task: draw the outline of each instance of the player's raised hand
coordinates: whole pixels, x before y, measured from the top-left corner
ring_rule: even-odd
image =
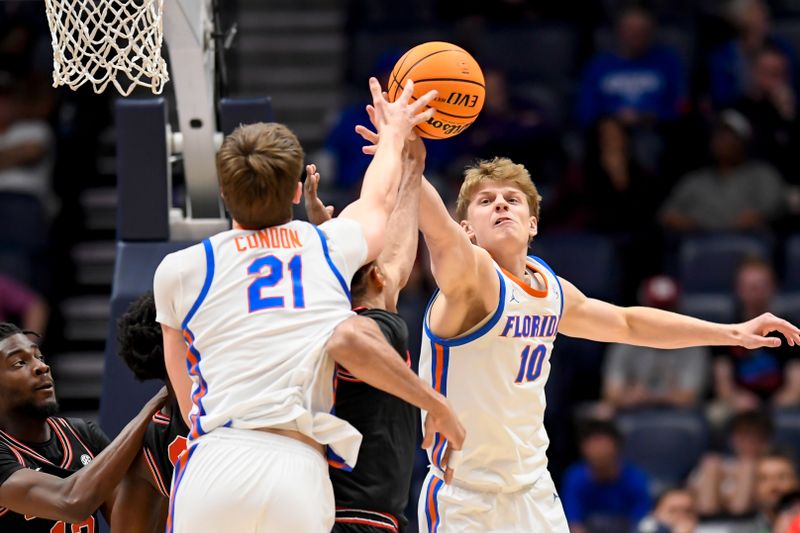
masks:
[[[167,387],[162,387],[145,405],[142,409],[142,413],[147,413],[151,416],[160,410],[165,404],[169,394]]]
[[[333,218],[334,206],[325,206],[317,194],[320,177],[315,164],[310,164],[306,166],[306,178],[303,189],[304,193],[304,202],[308,218],[311,223],[317,225]]]
[[[435,433],[439,433],[447,439],[447,446],[442,461],[444,469],[445,483],[451,483],[455,469],[460,461],[460,454],[466,434],[465,429],[447,400],[444,398],[437,409],[429,411],[425,419],[424,433],[422,447],[427,449],[433,445]]]
[[[750,349],[754,349],[762,347],[779,347],[782,343],[781,339],[777,337],[768,337],[767,335],[772,332],[778,332],[785,338],[789,346],[793,346],[800,345],[800,329],[787,321],[776,316],[770,313],[765,313],[749,321],[734,326],[740,334],[737,344]]]
[[[408,137],[415,126],[430,119],[435,112],[434,108],[425,109],[428,105],[437,95],[437,91],[433,90],[412,102],[411,98],[413,94],[413,81],[408,80],[401,94],[394,102],[390,103],[386,100],[385,96],[377,79],[373,77],[368,80],[373,101],[374,115],[370,117],[378,133],[391,130],[404,137]]]

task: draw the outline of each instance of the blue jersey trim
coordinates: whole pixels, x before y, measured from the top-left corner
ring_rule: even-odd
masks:
[[[329,266],[339,282],[341,287],[348,299],[348,302],[352,300],[349,287],[345,280],[333,262],[330,256],[326,237],[323,231],[316,226],[312,225],[319,235],[325,257]]]
[[[564,302],[564,293],[560,281],[558,277],[553,270],[545,261],[540,258],[536,256],[529,256],[529,258],[537,262],[549,271],[553,276],[558,286],[560,294],[560,302],[559,323],[563,314]]]
[[[482,326],[477,330],[465,336],[448,339],[444,339],[433,334],[429,328],[428,319],[431,307],[436,297],[441,292],[437,289],[431,298],[426,308],[423,320],[424,331],[431,341],[446,347],[460,346],[473,341],[487,333],[499,320],[503,314],[505,302],[505,284],[501,273],[496,270],[500,283],[499,300],[497,308],[494,314],[487,323]]]
[[[209,239],[205,239],[203,242],[206,258],[206,275],[202,289],[193,305],[181,324],[182,329],[188,329],[188,323],[197,311],[209,292],[210,287],[213,280],[215,268],[215,264],[213,248]]]
[[[195,337],[188,325],[190,321],[196,313],[207,296],[213,280],[215,271],[215,264],[213,248],[209,239],[204,239],[203,244],[206,257],[206,275],[202,289],[193,305],[181,324],[183,329],[189,336],[187,340],[188,350],[195,358],[194,365],[190,360],[187,353],[186,365],[190,375],[197,375],[199,382],[199,389],[192,393],[193,402],[197,405],[198,411],[193,420],[190,437],[203,435],[205,432],[201,426],[200,419],[205,413],[202,403],[202,398],[208,394],[208,386],[200,371],[201,356],[194,344]]]
[[[175,503],[176,495],[184,476],[190,460],[196,448],[196,445],[189,447],[184,461],[180,465],[180,459],[173,476],[174,478],[174,483],[170,493],[168,527],[168,533],[174,533],[174,525]]]

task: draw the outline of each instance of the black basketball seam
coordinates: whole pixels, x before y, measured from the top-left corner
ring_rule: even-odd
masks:
[[[436,107],[436,113],[434,117],[438,114],[446,115],[447,116],[453,118],[466,119],[475,118],[481,113],[479,111],[473,115],[465,116],[451,114],[440,110]],[[412,102],[418,100],[412,94],[411,99]],[[430,105],[425,107],[431,107]]]
[[[397,78],[396,71],[399,71],[407,60],[410,52],[409,49],[403,56],[399,65],[394,68],[391,73],[391,79],[389,83],[390,87],[393,80],[397,84],[397,88],[395,88],[394,93],[390,98],[392,102],[395,100],[400,86],[400,82]],[[389,90],[387,87],[387,91]]]
[[[428,78],[424,79],[414,80],[414,84],[430,81],[456,81],[466,83],[474,84],[479,86],[485,89],[485,85],[480,83],[476,81],[466,79],[456,78]]]
[[[421,62],[430,57],[437,54],[451,51],[467,53],[461,49],[446,49],[444,50],[439,50],[432,52],[416,61],[400,78],[401,80],[406,78],[406,77],[411,71],[416,66]]]

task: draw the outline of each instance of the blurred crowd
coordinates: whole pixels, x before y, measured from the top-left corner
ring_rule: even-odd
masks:
[[[800,95],[800,3],[784,0],[599,2],[506,0],[491,3],[418,0],[396,7],[355,0],[349,4],[351,102],[330,118],[328,139],[319,158],[327,163],[327,195],[340,203],[348,200],[369,162],[352,128],[368,119],[363,109],[366,76],[387,78],[397,58],[409,47],[428,40],[449,40],[469,50],[483,67],[487,94],[481,117],[464,133],[449,141],[429,141],[426,175],[453,201],[465,163],[480,157],[506,156],[527,166],[544,197],[540,234],[530,248],[588,294],[626,305],[648,305],[723,322],[743,321],[769,311],[800,322],[800,128],[798,102]],[[756,350],[710,347],[669,351],[618,345],[603,346],[560,337],[553,357],[546,424],[551,437],[550,464],[574,532],[800,531],[800,487],[797,468],[800,449],[800,348],[781,346]],[[421,316],[433,286],[423,249],[413,276],[399,306],[417,343]]]

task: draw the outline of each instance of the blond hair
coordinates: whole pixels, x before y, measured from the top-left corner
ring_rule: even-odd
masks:
[[[246,229],[259,229],[288,222],[292,217],[292,201],[302,172],[304,153],[295,134],[286,126],[276,123],[255,123],[239,127],[225,139],[216,157],[219,181],[225,204],[233,219]]]
[[[466,168],[463,183],[458,195],[456,213],[459,220],[466,220],[468,208],[477,188],[485,182],[509,182],[516,186],[527,198],[531,216],[539,218],[541,197],[526,168],[521,164],[516,164],[506,157],[496,157],[490,160],[481,160],[472,166]]]

